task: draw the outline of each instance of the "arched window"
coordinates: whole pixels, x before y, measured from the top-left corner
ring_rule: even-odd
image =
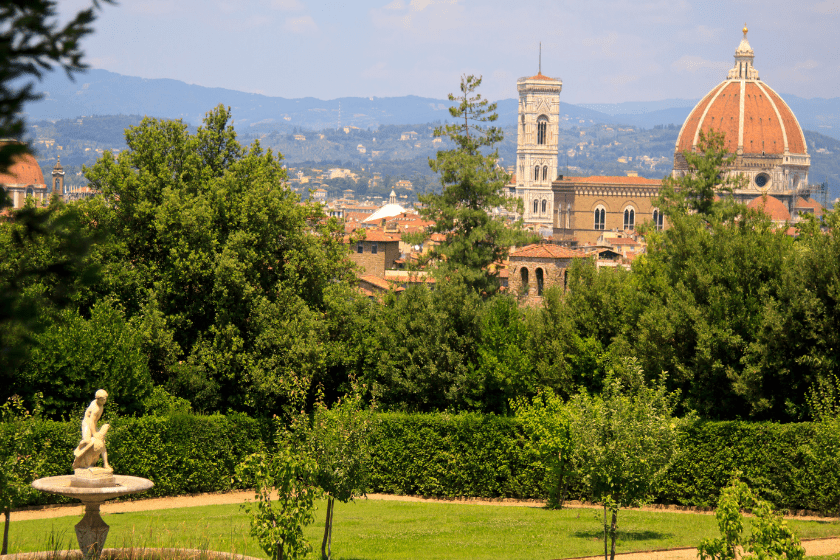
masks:
[[[543,169],[542,177],[543,181],[546,181],[548,177],[548,170],[547,166],[544,166]]]
[[[653,220],[654,226],[656,230],[662,230],[664,226],[664,217],[662,213],[658,209],[654,209],[653,214]]]
[[[535,170],[534,179],[535,181],[539,181],[540,166],[539,168],[538,164],[536,167],[535,165]]]
[[[521,283],[524,289],[527,290],[528,288],[529,277],[528,270],[526,267],[522,267],[520,270]]]
[[[539,296],[543,296],[544,277],[542,268],[536,268],[537,294]]]
[[[627,207],[624,212],[624,230],[633,230],[635,223],[635,210],[631,207]]]
[[[542,212],[543,214],[547,213],[547,202],[546,200],[542,200]]]
[[[546,144],[547,140],[547,123],[548,119],[544,116],[540,116],[538,119],[537,128],[537,143],[541,145]]]
[[[60,180],[59,178],[55,178],[54,185],[54,190],[55,192],[59,192],[60,186]]]
[[[25,193],[27,197],[31,197],[30,196],[34,197],[34,189],[31,187],[27,187]]]
[[[605,209],[600,206],[595,209],[594,214],[594,230],[605,230]]]
[[[538,200],[534,200],[533,203],[533,213],[536,214],[538,213],[538,204],[539,204]]]

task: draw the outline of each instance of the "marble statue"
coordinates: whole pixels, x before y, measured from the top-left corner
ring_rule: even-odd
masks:
[[[103,413],[108,394],[105,390],[99,389],[95,394],[95,398],[86,410],[81,426],[82,438],[74,452],[75,459],[72,467],[78,471],[84,469],[94,469],[101,455],[105,467],[101,470],[109,473],[113,472],[108,461],[105,439],[110,424],[104,424],[101,428],[97,428],[97,424]]]

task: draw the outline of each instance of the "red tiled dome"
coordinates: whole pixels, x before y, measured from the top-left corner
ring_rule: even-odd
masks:
[[[806,142],[801,128],[793,112],[776,92],[760,80],[758,73],[752,65],[754,54],[747,40],[745,35],[735,54],[736,64],[725,81],[714,88],[695,106],[681,129],[676,146],[676,152],[688,151],[697,145],[699,132],[712,130],[725,133],[725,147],[731,153],[736,153],[740,147],[742,154],[807,154]]]
[[[0,175],[0,184],[9,185],[45,185],[43,174],[39,165],[34,157],[30,154],[26,154],[17,157],[7,173]]]
[[[747,205],[748,208],[756,209],[762,211],[769,216],[772,221],[789,221],[791,217],[789,211],[781,201],[774,197],[770,196],[760,196],[750,201]]]

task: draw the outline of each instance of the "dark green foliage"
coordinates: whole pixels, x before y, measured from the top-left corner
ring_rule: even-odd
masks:
[[[465,496],[545,499],[550,494],[552,481],[536,447],[525,442],[526,434],[517,418],[475,414],[422,414],[380,413],[371,440],[370,492],[452,497]],[[657,502],[712,507],[736,470],[758,495],[778,508],[809,509],[836,514],[840,509],[840,428],[835,420],[823,423],[780,424],[760,422],[698,422],[679,430],[680,452],[653,493]],[[151,497],[228,490],[242,486],[233,480],[236,464],[265,445],[273,448],[274,430],[271,421],[251,419],[242,415],[202,416],[184,415],[110,419],[113,428],[108,437],[109,458],[117,472],[147,477],[155,482]],[[68,474],[80,430],[78,422],[35,421],[30,425],[34,448],[46,455],[43,476]],[[567,498],[578,499],[590,497],[579,474],[572,474]],[[0,441],[10,441],[13,424],[0,424]],[[55,501],[54,496],[38,495],[38,504]]]
[[[483,390],[474,370],[477,359],[478,314],[481,301],[477,294],[462,283],[442,284],[432,292],[424,286],[410,288],[398,296],[391,295],[379,312],[378,320],[371,325],[371,347],[366,349],[371,357],[369,375],[375,376],[368,383],[384,408],[410,411],[429,412],[448,409],[463,410],[482,410]]]
[[[522,430],[515,419],[491,415],[467,414],[454,415],[446,414],[413,415],[390,413],[381,415],[373,437],[371,491],[401,494],[452,497],[464,496],[537,498],[545,496],[547,492],[542,487],[545,471],[538,461],[538,452],[531,447],[524,447]]]
[[[273,430],[269,422],[252,419],[243,415],[181,416],[118,417],[109,419],[111,426],[107,441],[109,459],[116,473],[150,478],[156,486],[141,497],[168,496],[206,492],[225,491],[242,487],[234,478],[235,467],[248,455],[255,452],[266,442],[273,442]],[[53,476],[71,474],[72,453],[81,435],[79,422],[58,422],[45,420],[31,422],[31,439],[35,442],[33,447],[45,455],[45,464],[40,476]],[[0,424],[0,440],[9,441],[15,424]],[[34,497],[35,503],[54,503],[63,499],[39,493]]]
[[[661,502],[711,507],[715,504],[720,492],[736,471],[741,471],[743,479],[762,497],[780,508],[817,510],[829,513],[840,509],[840,473],[837,469],[836,451],[840,445],[840,431],[827,429],[816,423],[780,424],[765,422],[699,422],[684,429],[679,435],[681,451],[657,491],[657,500]]]
[[[30,400],[38,393],[43,394],[42,409],[44,414],[50,417],[59,417],[91,399],[95,391],[105,386],[109,393],[109,409],[120,414],[142,414],[146,409],[144,402],[152,390],[152,381],[148,369],[148,358],[141,353],[140,333],[127,322],[121,309],[108,300],[102,300],[95,304],[88,320],[72,310],[65,310],[47,330],[35,337],[35,343],[29,359],[21,365],[18,389],[21,395]]]
[[[500,285],[492,264],[504,261],[511,246],[533,242],[535,238],[522,229],[522,220],[508,224],[505,219],[491,214],[491,209],[499,207],[515,211],[521,204],[519,199],[505,196],[504,186],[510,177],[498,166],[498,150],[494,148],[503,138],[501,128],[482,125],[497,121],[496,104],[491,104],[475,91],[481,84],[481,77],[465,76],[461,78],[460,96],[449,95],[449,100],[458,102],[448,110],[456,123],[435,128],[435,137],[448,137],[455,145],[454,149],[438,152],[436,159],[428,160],[432,170],[439,173],[442,187],[442,194],[426,194],[419,198],[424,205],[420,211],[422,216],[435,222],[424,235],[436,232],[445,235],[445,240],[431,249],[424,258],[435,264],[439,280],[449,282],[463,282],[480,293],[494,294]]]

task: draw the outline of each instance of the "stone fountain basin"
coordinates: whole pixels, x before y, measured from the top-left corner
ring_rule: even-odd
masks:
[[[145,492],[154,486],[153,482],[145,478],[123,475],[114,475],[114,485],[103,487],[81,487],[71,486],[72,474],[37,479],[31,484],[34,488],[43,492],[74,498],[86,503],[95,502],[101,502],[133,493]]]

